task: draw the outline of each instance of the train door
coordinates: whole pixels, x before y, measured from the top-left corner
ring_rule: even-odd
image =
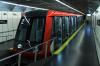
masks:
[[[53,19],[53,27],[54,37],[57,37],[56,43],[58,48],[59,47],[60,47],[62,43],[62,18],[60,17],[56,17],[56,15]]]

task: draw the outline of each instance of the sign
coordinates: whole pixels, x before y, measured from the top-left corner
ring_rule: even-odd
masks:
[[[7,20],[0,20],[0,24],[7,24]]]

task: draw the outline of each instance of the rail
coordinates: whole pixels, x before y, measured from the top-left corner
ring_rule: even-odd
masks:
[[[38,47],[44,44],[46,45],[45,48],[45,57],[44,57],[46,60],[47,56],[48,44],[52,44],[52,41],[53,43],[56,39],[57,38],[52,38],[54,39],[51,39],[45,42],[39,44],[33,47],[31,47],[22,51],[19,52],[10,56],[6,57],[2,59],[0,59],[0,62],[2,62],[6,60],[10,59],[16,56],[18,56],[18,66],[22,66],[21,65],[22,54],[28,51],[32,50],[35,55],[34,56],[34,62],[38,61],[37,60]],[[54,48],[54,45],[53,46]]]

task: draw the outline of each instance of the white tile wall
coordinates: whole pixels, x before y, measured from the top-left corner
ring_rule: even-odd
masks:
[[[0,32],[0,42],[2,42],[2,36],[1,38],[2,34]]]
[[[0,24],[0,32],[7,32],[5,33],[0,33],[0,36],[8,36],[6,37],[0,37],[0,42],[1,42],[13,39],[15,38],[16,31],[12,31],[12,30],[16,30],[18,26],[19,22],[21,18],[21,12],[13,12],[1,11],[0,14],[0,20],[7,20],[7,24]]]
[[[97,20],[100,20],[100,11],[98,11],[98,13],[95,13],[92,15],[92,20],[94,21],[92,23],[94,28],[95,28],[95,32],[96,34],[95,34],[95,38],[97,38],[97,39],[95,39],[95,42],[96,42],[97,55],[98,54],[99,63],[100,63],[100,26],[97,25]],[[98,39],[98,40],[97,40]]]
[[[7,20],[7,13],[8,12],[4,11],[2,12],[1,13],[1,17],[2,15],[1,19],[3,20]],[[6,32],[8,29],[7,28],[7,24],[2,24],[2,32]],[[8,41],[6,39],[7,33],[2,33],[2,37],[3,35],[2,40],[3,41]]]
[[[2,32],[2,24],[0,24],[0,32]],[[0,11],[0,13],[0,21],[2,16]]]

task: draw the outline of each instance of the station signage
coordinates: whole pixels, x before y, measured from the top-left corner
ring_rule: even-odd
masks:
[[[7,24],[7,20],[0,20],[0,24]]]

